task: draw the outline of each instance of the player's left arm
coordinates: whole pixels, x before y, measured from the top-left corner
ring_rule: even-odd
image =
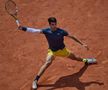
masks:
[[[78,38],[72,35],[67,34],[69,35],[66,36],[72,39],[84,47],[88,50],[89,50],[89,48],[86,44],[81,41],[82,40],[76,39]]]

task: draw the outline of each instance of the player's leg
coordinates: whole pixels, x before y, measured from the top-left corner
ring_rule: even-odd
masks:
[[[51,64],[54,59],[54,56],[50,55],[51,56],[48,55],[46,59],[46,61],[42,67],[41,66],[40,70],[37,75],[40,76],[44,73],[44,72]]]
[[[83,58],[82,58],[78,56],[73,53],[69,52],[71,53],[69,54],[68,58],[72,59],[72,60],[83,61]]]
[[[82,58],[72,53],[70,53],[68,57],[69,58],[73,60],[81,61],[85,63],[86,64],[96,64],[97,63],[95,58]]]
[[[36,77],[33,82],[32,87],[33,89],[37,89],[37,83],[39,79],[47,68],[49,67],[54,59],[54,56],[52,55],[48,55],[46,59],[46,63],[45,61],[44,66],[43,64],[39,71]]]

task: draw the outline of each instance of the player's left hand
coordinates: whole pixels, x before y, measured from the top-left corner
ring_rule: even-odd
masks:
[[[83,44],[83,48],[84,46],[88,51],[89,49],[89,47],[85,44]]]
[[[19,25],[18,28],[18,30],[22,30],[22,27],[24,26]]]

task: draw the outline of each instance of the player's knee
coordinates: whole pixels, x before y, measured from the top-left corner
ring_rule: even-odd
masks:
[[[76,59],[76,57],[72,52],[68,57],[68,58],[72,59]]]
[[[45,65],[48,66],[51,64],[54,59],[54,57],[52,56],[47,56],[46,60]]]
[[[45,64],[47,66],[51,65],[52,61],[48,60],[50,61],[46,61]]]
[[[46,62],[47,65],[50,65],[52,63],[53,59],[52,57],[50,60],[49,58]]]

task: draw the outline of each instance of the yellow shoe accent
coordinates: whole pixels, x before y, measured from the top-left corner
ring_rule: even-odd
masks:
[[[87,58],[86,60],[84,57],[83,62],[87,62]]]

